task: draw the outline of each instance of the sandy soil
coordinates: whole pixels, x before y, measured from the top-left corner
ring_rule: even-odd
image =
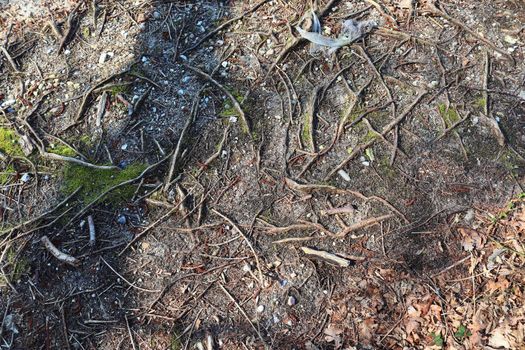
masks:
[[[4,52],[0,64],[0,137],[2,241],[2,348],[11,349],[469,349],[520,349],[525,331],[523,310],[524,214],[523,192],[525,124],[524,5],[522,1],[451,1],[228,1],[134,1],[49,4],[53,10],[30,18],[12,2],[0,16]],[[313,53],[310,43],[299,39],[295,26],[309,29],[311,5],[321,19],[323,35],[336,38],[345,19],[375,21],[379,26],[334,53]],[[44,235],[62,252],[78,260],[57,259],[41,242]],[[89,215],[97,232],[90,242]]]

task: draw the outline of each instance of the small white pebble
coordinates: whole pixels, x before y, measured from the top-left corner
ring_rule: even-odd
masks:
[[[264,305],[259,305],[256,310],[258,313],[262,313],[265,309]]]
[[[344,180],[348,182],[352,181],[351,180],[350,176],[349,175],[345,170],[341,169],[338,171],[338,175]]]

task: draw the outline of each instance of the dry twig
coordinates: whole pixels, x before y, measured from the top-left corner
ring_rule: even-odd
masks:
[[[57,259],[62,262],[66,263],[72,266],[76,267],[80,265],[80,261],[76,258],[61,251],[51,242],[47,236],[42,236],[41,240],[45,247],[48,251],[50,253]]]

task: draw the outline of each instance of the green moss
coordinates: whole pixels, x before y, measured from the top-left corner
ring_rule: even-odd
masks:
[[[363,140],[364,143],[366,143],[378,137],[378,135],[372,131],[370,130],[369,129],[365,136]]]
[[[107,170],[101,169],[95,169],[77,165],[67,165],[63,171],[63,175],[62,192],[66,195],[73,193],[78,187],[83,186],[78,196],[83,203],[90,203],[109,188],[136,177],[147,167],[146,164],[137,163],[130,165],[123,170],[111,169]],[[136,189],[136,185],[128,185],[117,189],[111,192],[104,200],[110,204],[116,205],[131,199]]]
[[[480,108],[484,108],[486,104],[487,101],[486,100],[484,97],[482,97],[478,98],[475,102],[476,106],[478,106]]]
[[[439,112],[443,119],[445,123],[447,128],[450,127],[461,119],[456,109],[455,109],[451,107],[447,108],[445,104],[439,104],[438,107]]]
[[[243,119],[241,119],[239,113],[232,103],[229,99],[228,99],[223,102],[219,115],[227,120],[231,117],[238,117],[241,125],[241,129],[245,134],[249,134],[249,126],[245,123]],[[235,99],[241,106],[244,101],[244,97],[239,91],[232,88],[226,87],[226,89]],[[246,115],[246,106],[242,106],[243,110]],[[253,135],[252,136],[253,139]]]
[[[10,280],[15,282],[19,280],[24,274],[28,273],[30,269],[30,265],[28,260],[22,256],[17,256],[17,253],[15,249],[9,249],[6,255],[6,260],[8,264],[12,266],[10,274]]]
[[[46,148],[47,152],[69,157],[73,157],[76,156],[76,152],[70,147],[67,146],[63,144],[60,144],[56,145],[51,145],[53,146]]]
[[[0,174],[0,185],[4,185],[8,183],[12,175],[10,174],[15,173],[16,173],[16,170],[12,164],[9,164]]]
[[[23,151],[18,141],[19,139],[14,130],[6,128],[0,127],[0,152],[4,153],[10,156],[24,156]]]
[[[88,39],[90,38],[91,34],[90,28],[86,26],[82,28],[82,34],[83,38],[87,40]]]
[[[170,350],[181,350],[183,347],[183,345],[181,341],[181,336],[174,332],[171,339],[170,346]]]
[[[397,172],[394,167],[390,166],[390,161],[389,157],[382,157],[379,162],[379,168],[381,173],[389,179],[396,180],[398,175]]]
[[[120,85],[115,85],[111,86],[108,90],[109,93],[114,97],[119,94],[124,94],[129,92],[129,84],[118,84]]]
[[[311,115],[307,112],[304,117],[304,121],[302,130],[301,134],[301,138],[304,145],[310,146],[313,140],[312,138],[312,134]]]
[[[228,118],[232,116],[239,116],[239,114],[237,110],[232,105],[230,101],[225,101],[223,104],[223,106],[219,115],[224,118]]]

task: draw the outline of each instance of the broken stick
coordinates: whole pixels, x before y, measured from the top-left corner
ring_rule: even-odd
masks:
[[[58,260],[73,266],[75,267],[79,266],[80,262],[78,259],[72,256],[62,252],[51,242],[47,236],[42,236],[41,240],[45,247],[48,251],[50,253]]]
[[[343,267],[349,267],[353,263],[352,260],[347,259],[331,253],[325,251],[313,249],[308,247],[302,247],[300,248],[303,252],[303,253],[309,256],[314,257],[333,265]]]

